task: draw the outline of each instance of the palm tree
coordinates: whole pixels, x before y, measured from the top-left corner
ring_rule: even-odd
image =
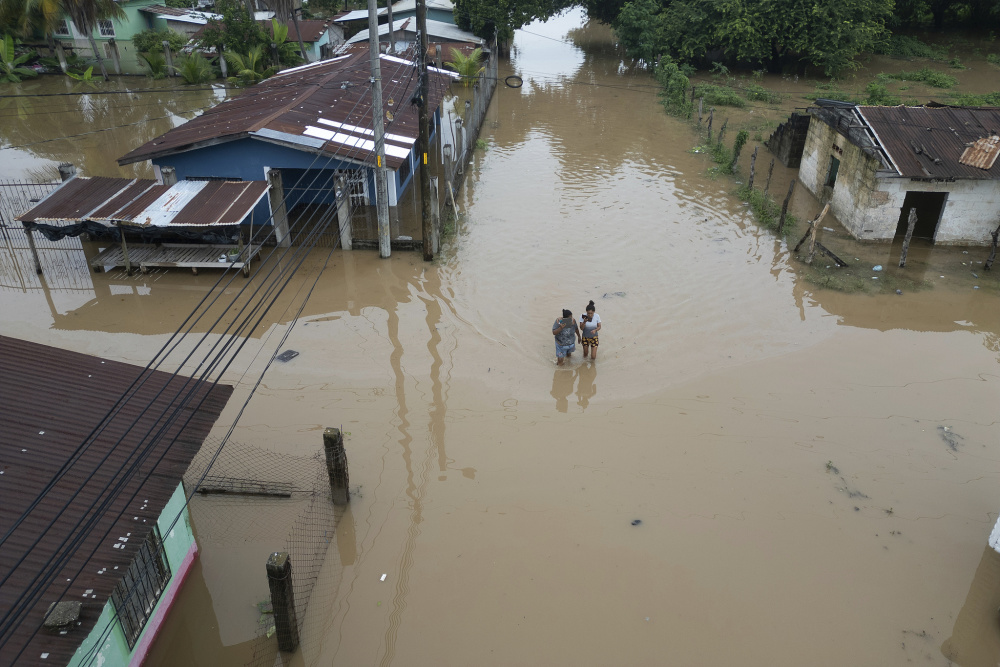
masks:
[[[452,47],[451,51],[453,60],[444,65],[456,71],[459,75],[465,87],[470,86],[478,76],[485,68],[480,63],[483,49],[477,48],[467,56],[457,49]]]
[[[57,43],[54,37],[54,33],[61,20],[63,11],[61,0],[0,0],[0,24],[15,27],[20,37],[28,37],[36,31],[43,33],[48,43],[51,55],[58,58],[63,72],[67,71],[65,59],[61,44]]]
[[[290,18],[295,26],[298,37],[299,49],[302,60],[308,62],[301,36],[298,20],[294,5],[294,0],[264,0],[265,4],[273,11],[278,22],[285,26],[287,31],[287,22]]]
[[[234,83],[241,86],[248,86],[259,82],[273,75],[277,70],[273,67],[267,67],[262,45],[254,45],[245,55],[229,51],[223,53],[227,63],[235,74],[228,79]]]
[[[113,0],[62,0],[63,8],[70,17],[79,31],[86,34],[99,65],[103,77],[106,82],[109,77],[102,57],[98,49],[93,33],[100,19],[121,19],[126,17],[124,10]]]

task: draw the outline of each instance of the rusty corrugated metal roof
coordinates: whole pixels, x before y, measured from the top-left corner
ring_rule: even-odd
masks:
[[[960,163],[986,170],[991,168],[1000,154],[1000,136],[993,134],[992,136],[979,139],[967,147],[959,159]]]
[[[77,221],[87,219],[90,214],[107,203],[135,183],[136,179],[99,177],[87,179],[78,177],[69,180],[51,193],[28,212],[15,219],[31,221],[42,218],[52,218],[56,212],[60,220]]]
[[[368,51],[366,47],[351,49],[343,56],[287,70],[250,88],[238,97],[225,101],[127,154],[117,161],[122,165],[173,154],[225,141],[257,136],[301,150],[321,153],[362,164],[373,163],[373,152],[357,142],[370,139],[372,122],[369,59]],[[385,124],[385,132],[405,137],[412,143],[418,136],[418,108],[409,102],[418,88],[414,63],[383,54],[381,61],[384,111],[393,111],[393,120]],[[348,132],[349,141],[308,135],[307,128],[319,126],[320,119],[360,129]],[[429,109],[436,110],[453,78],[449,73],[430,71]],[[398,168],[405,158],[387,152],[386,163],[392,169]]]
[[[45,487],[144,369],[138,367],[7,337],[0,337],[0,402],[5,413],[0,423],[0,536],[9,532],[15,519],[28,511],[26,519],[0,546],[0,577],[9,577],[0,590],[0,615],[12,609],[64,540],[88,519],[88,510],[96,501],[109,503],[53,580],[43,586],[44,593],[16,618],[18,624],[0,638],[0,665],[65,665],[95,625],[113,589],[180,482],[184,472],[233,392],[231,386],[195,384],[195,398],[182,407],[178,398],[186,379],[155,370],[127,401],[102,434],[75,461],[67,474],[42,496]],[[79,625],[62,634],[41,628],[49,603],[62,600],[83,602]],[[163,437],[151,444],[148,456],[130,479],[117,471],[123,464],[136,462],[135,454],[145,434],[165,423],[160,416],[178,406],[180,418],[167,426]],[[122,491],[114,498],[107,490],[120,482]],[[29,508],[40,495],[42,501],[33,509]]]
[[[269,185],[267,181],[182,181],[171,186],[159,185],[152,180],[113,179],[129,183],[103,203],[88,197],[86,205],[81,205],[81,193],[90,191],[88,183],[102,179],[75,178],[56,190],[37,206],[15,219],[30,222],[93,220],[107,224],[122,223],[140,226],[206,226],[239,224],[267,192]],[[88,207],[93,209],[81,216],[79,211]],[[98,191],[109,192],[113,189],[109,186]]]
[[[890,155],[901,176],[919,179],[938,179],[945,180],[968,179],[975,180],[1000,179],[1000,163],[995,162],[988,168],[982,168],[960,161],[968,146],[983,138],[997,134],[1000,129],[1000,108],[968,107],[884,107],[860,106],[858,112],[874,133],[883,149]]]

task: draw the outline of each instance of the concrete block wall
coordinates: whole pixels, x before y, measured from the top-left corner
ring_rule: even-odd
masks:
[[[879,197],[873,197],[872,204],[866,211],[863,233],[859,238],[891,240],[894,236],[907,191],[932,192],[943,192],[948,194],[935,236],[935,243],[941,245],[987,244],[991,242],[990,234],[1000,223],[1000,181],[966,180],[951,182],[938,182],[918,181],[900,178],[879,178],[876,184]]]

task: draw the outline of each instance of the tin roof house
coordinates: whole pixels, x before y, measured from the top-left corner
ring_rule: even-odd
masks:
[[[929,239],[937,244],[987,244],[1000,221],[1000,108],[942,106],[906,107],[863,106],[819,99],[816,106],[809,109],[810,117],[800,162],[799,180],[818,197],[831,203],[831,210],[851,234],[858,239],[889,241],[905,233],[910,210],[917,210],[914,237]]]
[[[166,373],[0,336],[0,394],[6,412],[0,426],[0,495],[3,499],[0,529],[0,665],[141,665],[199,552],[187,511],[183,475],[230,397],[233,387],[199,382]],[[105,417],[117,403],[122,407],[115,416]],[[120,404],[118,399],[132,389],[136,393]]]
[[[270,194],[254,212],[256,220],[273,220],[300,206],[335,206],[341,199],[356,208],[375,205],[373,113],[368,49],[360,46],[334,58],[285,70],[126,154],[117,161],[123,165],[150,159],[159,175],[164,167],[174,168],[177,180],[270,181]],[[415,63],[404,58],[382,54],[381,68],[386,165],[389,171],[387,199],[392,208],[413,181],[417,158],[414,148],[418,135],[418,108],[413,102],[419,86]],[[455,73],[429,67],[429,95],[426,103],[432,111],[432,135],[436,133],[440,120],[439,107]]]

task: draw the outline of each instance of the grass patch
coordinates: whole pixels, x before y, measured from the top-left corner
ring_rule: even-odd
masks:
[[[877,82],[872,82],[865,89],[866,99],[862,102],[866,105],[875,106],[895,106],[900,104],[900,98],[892,94],[884,84]]]
[[[1000,66],[1000,54],[990,53],[986,55],[987,62],[993,65]]]
[[[770,103],[780,103],[784,97],[781,94],[770,90],[759,84],[753,83],[748,83],[743,86],[744,93],[747,99],[753,101],[760,101]]]
[[[903,58],[926,58],[939,61],[947,58],[947,50],[941,46],[928,44],[910,36],[902,35],[892,35],[876,53]]]
[[[962,63],[958,57],[956,57],[949,61],[949,67],[956,69],[963,70],[968,68]]]
[[[829,99],[853,103],[860,103],[863,101],[855,95],[846,91],[840,87],[836,81],[832,81],[828,83],[817,84],[815,93],[803,96],[808,100],[825,99]]]
[[[931,282],[914,280],[902,274],[903,270],[893,266],[886,266],[884,270],[879,272],[871,272],[871,264],[864,260],[856,261],[848,267],[839,268],[827,257],[818,251],[811,265],[801,262],[800,267],[801,275],[811,284],[817,287],[847,293],[882,294],[893,294],[899,291],[905,294],[932,288]],[[806,255],[803,249],[798,255],[804,259]]]
[[[711,106],[727,106],[739,108],[744,108],[747,101],[734,90],[729,88],[706,83],[700,83],[695,85],[695,98],[704,97],[705,104]]]
[[[956,78],[950,75],[932,70],[928,66],[921,69],[913,71],[904,71],[897,73],[881,73],[876,77],[879,81],[896,80],[902,81],[921,82],[932,87],[944,89],[954,87],[958,82]]]
[[[781,207],[771,196],[756,188],[752,189],[742,184],[735,194],[748,203],[752,212],[760,225],[772,231],[776,232],[780,217]],[[788,213],[782,235],[790,235],[797,224],[796,218]]]
[[[488,148],[489,144],[487,140],[481,138],[476,140],[475,145],[475,150],[485,150]]]
[[[953,96],[954,103],[961,106],[1000,106],[1000,91],[993,92],[979,95],[973,94],[965,94]]]

